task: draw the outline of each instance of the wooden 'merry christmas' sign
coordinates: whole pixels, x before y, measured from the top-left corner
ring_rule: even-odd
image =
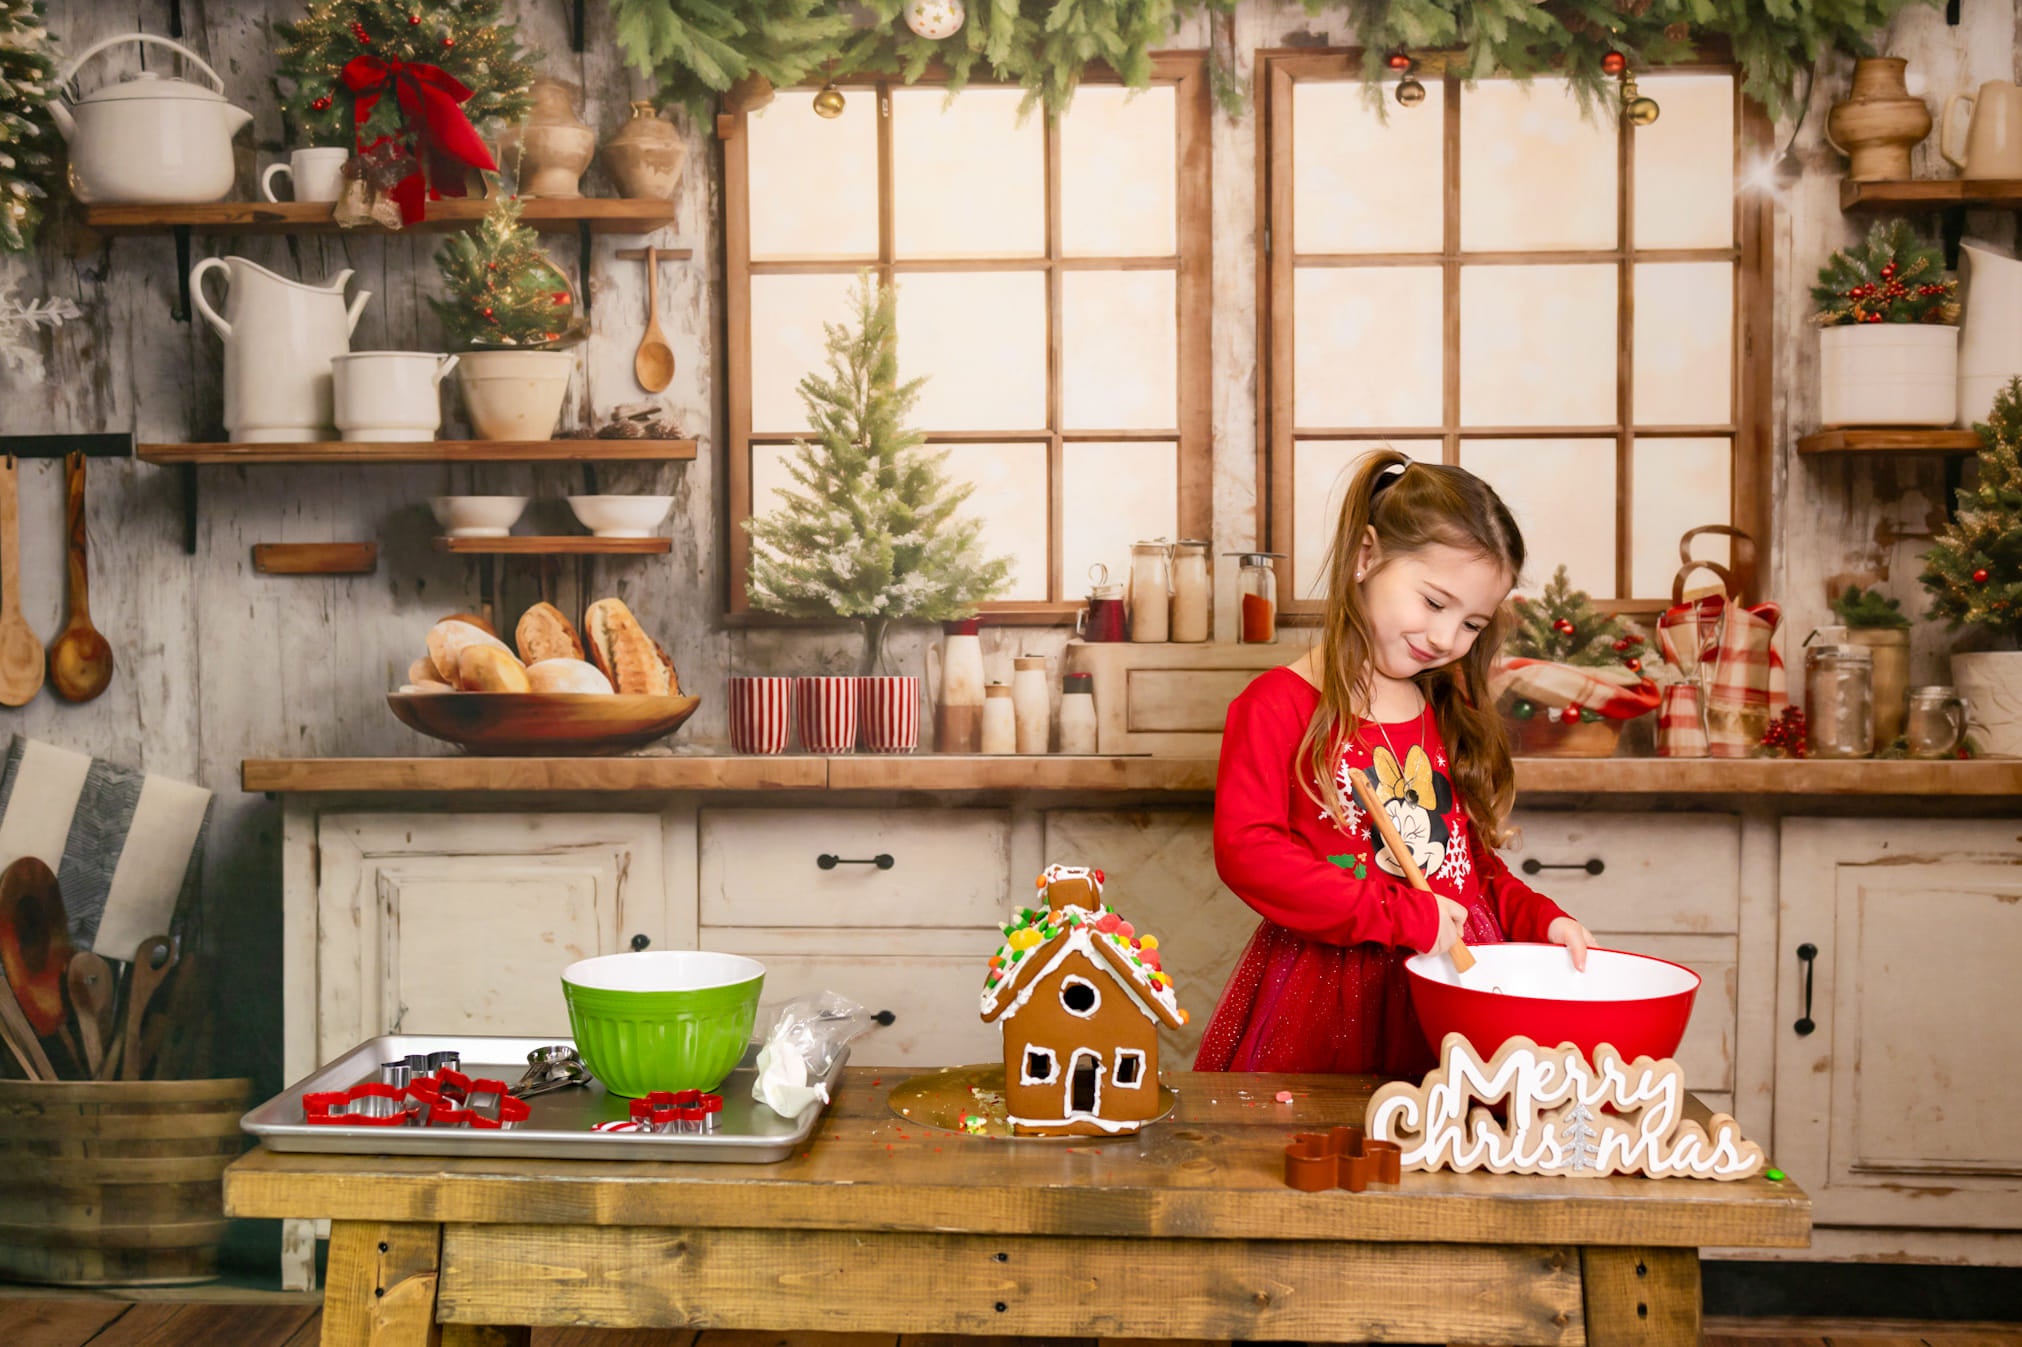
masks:
[[[1753,1176],[1765,1165],[1761,1147],[1742,1138],[1731,1115],[1713,1114],[1709,1129],[1682,1118],[1683,1074],[1676,1060],[1640,1057],[1629,1063],[1608,1044],[1598,1046],[1592,1063],[1570,1042],[1548,1050],[1523,1037],[1510,1038],[1486,1064],[1462,1035],[1453,1032],[1442,1043],[1439,1066],[1418,1086],[1401,1081],[1382,1086],[1371,1099],[1365,1121],[1370,1137],[1401,1144],[1404,1169],[1588,1176],[1619,1174],[1735,1180]],[[1501,1122],[1483,1104],[1504,1104]]]

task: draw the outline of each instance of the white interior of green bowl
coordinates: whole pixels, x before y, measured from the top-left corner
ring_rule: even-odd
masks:
[[[742,984],[764,975],[763,964],[745,956],[705,951],[646,951],[592,957],[567,966],[561,975],[564,982],[578,987],[614,991],[649,992],[692,991]]]
[[[1701,980],[1692,970],[1668,961],[1626,952],[1590,949],[1585,972],[1574,969],[1570,953],[1563,947],[1549,944],[1499,943],[1469,946],[1477,960],[1477,968],[1464,980],[1456,973],[1451,960],[1443,954],[1421,954],[1407,960],[1407,969],[1420,977],[1465,989],[1494,989],[1504,995],[1563,1001],[1594,1002],[1638,1001],[1695,991]]]

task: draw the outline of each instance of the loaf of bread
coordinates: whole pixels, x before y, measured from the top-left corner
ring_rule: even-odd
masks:
[[[476,627],[487,634],[496,637],[500,634],[491,621],[479,614],[461,612],[448,615],[441,621],[460,621]]]
[[[672,660],[658,644],[646,635],[623,601],[610,597],[591,604],[585,614],[584,627],[594,662],[620,694],[667,695],[680,692]]]
[[[442,681],[431,657],[423,656],[410,663],[405,680],[410,684]]]
[[[526,668],[519,660],[501,646],[470,645],[463,650],[459,658],[459,675],[456,686],[462,690],[481,692],[528,692],[531,687]]]
[[[559,693],[612,694],[613,688],[606,676],[592,665],[579,659],[549,658],[531,664],[526,668],[531,690],[536,692]]]
[[[456,685],[460,683],[460,661],[463,651],[474,646],[482,646],[510,653],[507,647],[496,636],[460,619],[451,618],[440,621],[428,632],[427,647],[437,680]]]
[[[562,612],[549,603],[539,602],[527,609],[517,624],[515,638],[520,658],[530,666],[548,660],[582,661],[585,653],[577,632]]]

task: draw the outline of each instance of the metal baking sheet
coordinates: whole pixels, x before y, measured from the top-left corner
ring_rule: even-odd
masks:
[[[715,1131],[703,1134],[601,1133],[588,1130],[597,1122],[629,1118],[629,1099],[610,1094],[601,1081],[539,1095],[529,1099],[530,1118],[508,1130],[310,1125],[303,1121],[302,1097],[310,1092],[343,1090],[377,1078],[378,1064],[414,1054],[448,1050],[461,1054],[461,1072],[474,1078],[499,1078],[511,1086],[526,1070],[528,1053],[547,1044],[574,1044],[567,1037],[433,1036],[398,1034],[370,1039],[244,1115],[241,1128],[275,1151],[395,1155],[647,1160],[694,1162],[772,1163],[786,1158],[809,1139],[825,1108],[812,1104],[796,1118],[783,1118],[752,1097],[757,1045],[751,1045],[739,1065],[716,1091],[724,1100]],[[848,1058],[845,1048],[824,1080],[831,1085]]]

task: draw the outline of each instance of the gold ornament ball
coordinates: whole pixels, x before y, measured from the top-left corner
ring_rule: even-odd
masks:
[[[1646,97],[1637,97],[1628,103],[1625,109],[1625,115],[1631,124],[1637,126],[1647,126],[1655,122],[1660,114],[1660,108],[1656,100]]]
[[[1407,78],[1400,81],[1395,92],[1396,99],[1403,107],[1416,107],[1422,104],[1427,96],[1425,86],[1415,78]]]
[[[845,106],[845,98],[840,89],[832,82],[823,86],[813,99],[813,110],[820,116],[826,119],[834,119],[843,113]]]

